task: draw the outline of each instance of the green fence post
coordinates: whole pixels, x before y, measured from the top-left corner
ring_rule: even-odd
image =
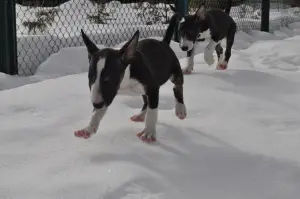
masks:
[[[18,74],[17,51],[17,47],[16,24],[16,19],[15,0],[0,0],[0,27],[3,27],[3,31],[0,31],[0,72],[6,73],[7,74],[14,75]]]
[[[270,0],[262,0],[261,5],[261,31],[269,32],[269,23],[270,7]]]
[[[188,14],[188,0],[175,0],[175,5],[177,12],[178,12],[182,15],[180,16],[184,16]],[[178,27],[176,27],[174,35],[174,40],[177,42],[179,42]]]

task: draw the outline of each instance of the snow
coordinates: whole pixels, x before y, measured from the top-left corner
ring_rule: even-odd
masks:
[[[166,26],[164,23],[165,17],[160,18],[156,23],[153,23],[155,17],[151,13],[151,5],[147,2],[143,2],[141,5],[136,3],[126,4],[122,4],[118,1],[114,1],[106,4],[105,11],[109,13],[112,19],[107,21],[107,24],[93,24],[87,18],[88,15],[97,12],[97,6],[93,5],[89,0],[71,0],[56,7],[58,13],[52,24],[48,26],[45,32],[29,33],[27,28],[22,23],[26,21],[32,21],[36,19],[36,13],[43,10],[48,10],[52,8],[30,7],[16,5],[17,41],[19,70],[19,74],[25,76],[35,74],[39,65],[44,62],[47,58],[61,49],[67,47],[81,46],[83,43],[80,37],[80,29],[84,29],[88,35],[92,37],[99,45],[113,46],[128,39],[139,28],[142,38],[149,37],[158,37],[163,36]],[[237,23],[239,30],[249,33],[253,30],[260,30],[260,5],[247,5],[243,4],[232,8],[231,15]],[[293,22],[300,21],[299,8],[283,8],[284,6],[277,3],[271,6],[270,15],[270,32],[277,31]],[[159,8],[160,13],[168,18],[173,14],[166,4],[156,4],[155,7]],[[275,9],[278,7],[282,9]]]
[[[255,31],[247,33],[239,31],[227,71],[217,71],[203,62],[203,43],[198,50],[195,59],[195,72],[191,75],[185,76],[184,95],[188,117],[181,122],[174,114],[174,100],[171,82],[167,82],[160,90],[159,119],[157,126],[158,143],[151,145],[141,142],[135,135],[143,128],[143,124],[130,122],[129,118],[140,110],[142,103],[141,97],[117,96],[101,123],[97,134],[87,141],[74,137],[73,132],[87,124],[93,107],[90,103],[87,76],[87,54],[84,46],[78,47],[63,48],[41,64],[34,76],[28,77],[19,77],[0,74],[0,108],[0,198],[20,199],[50,198],[79,199],[169,199],[196,198],[215,199],[219,198],[244,199],[297,199],[300,193],[300,116],[300,66],[299,61],[300,23],[294,23],[272,34]],[[178,43],[172,42],[171,46],[179,58],[183,68],[185,63],[185,53],[179,50]],[[105,47],[99,44],[99,48]]]

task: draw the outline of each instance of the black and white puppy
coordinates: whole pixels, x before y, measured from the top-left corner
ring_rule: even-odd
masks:
[[[189,74],[193,71],[195,50],[197,47],[198,42],[208,40],[209,42],[205,49],[204,54],[204,60],[208,65],[212,65],[214,62],[213,52],[216,51],[218,59],[217,69],[223,70],[227,69],[228,62],[231,56],[231,51],[237,29],[237,26],[235,22],[229,14],[220,9],[210,9],[206,10],[202,4],[195,14],[182,17],[182,18],[179,24],[179,31],[180,47],[183,51],[187,51],[188,62],[187,65],[183,70],[184,74]],[[223,49],[221,45],[221,41],[226,37],[226,44],[225,57],[224,59]]]
[[[158,115],[159,93],[160,87],[170,79],[174,85],[173,90],[176,101],[175,112],[178,118],[183,119],[186,117],[186,108],[183,97],[183,85],[184,81],[182,72],[179,61],[175,54],[169,45],[175,30],[176,25],[178,25],[180,17],[176,12],[172,17],[164,37],[162,41],[148,38],[139,41],[139,31],[136,31],[132,38],[120,49],[106,48],[100,50],[87,36],[82,30],[82,37],[88,51],[89,67],[88,76],[91,93],[91,99],[94,109],[88,126],[75,132],[75,136],[84,138],[88,138],[97,132],[101,120],[117,94],[124,93],[129,90],[136,94],[142,95],[144,103],[140,113],[132,117],[132,120],[137,122],[145,120],[145,127],[141,132],[136,135],[146,142],[151,142],[156,140],[156,126]]]

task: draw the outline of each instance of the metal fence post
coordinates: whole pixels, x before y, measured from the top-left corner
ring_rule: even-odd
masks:
[[[15,0],[3,0],[1,1],[0,2],[0,27],[3,27],[3,31],[0,31],[0,44],[1,42],[0,49],[0,72],[6,73],[7,74],[14,75],[18,74],[17,53],[17,46],[16,25],[16,19]]]
[[[182,15],[180,16],[184,16],[188,14],[188,0],[175,0],[175,5],[177,12],[178,12]],[[177,42],[179,42],[178,27],[176,27],[174,35],[174,40]]]
[[[261,5],[261,31],[269,32],[269,23],[270,7],[270,0],[262,0]]]

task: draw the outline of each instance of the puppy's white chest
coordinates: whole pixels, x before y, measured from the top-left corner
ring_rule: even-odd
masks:
[[[134,96],[141,95],[145,93],[143,85],[139,83],[139,82],[134,79],[131,79],[130,76],[130,67],[129,65],[125,71],[125,73],[120,85],[120,90],[119,88],[118,94],[123,95],[127,95]]]
[[[200,33],[199,34],[197,38],[200,39],[211,39],[211,34],[210,29],[209,29],[205,31]]]

